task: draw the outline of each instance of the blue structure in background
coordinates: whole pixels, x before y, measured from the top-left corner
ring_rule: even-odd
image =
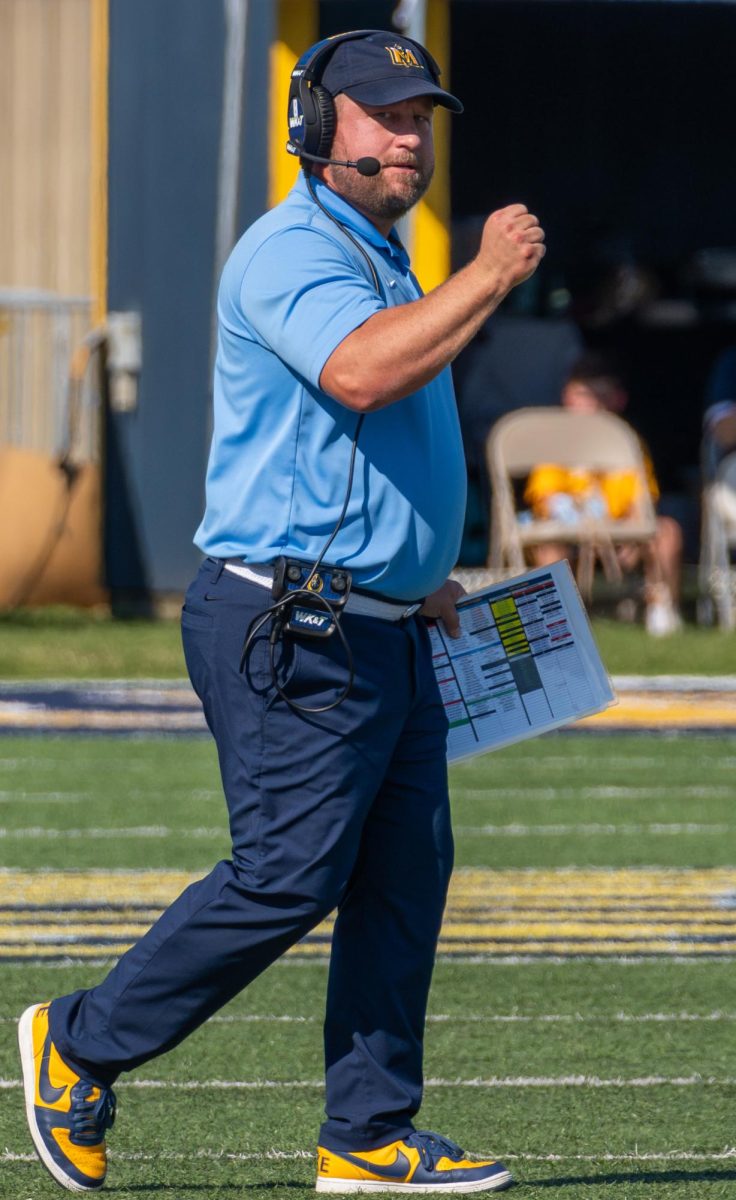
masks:
[[[112,312],[132,310],[141,313],[143,346],[137,405],[127,413],[108,410],[106,422],[106,572],[114,603],[185,589],[201,557],[191,540],[203,512],[203,488],[210,427],[212,316],[217,274],[216,243],[222,174],[220,167],[225,59],[227,48],[226,5],[187,0],[112,0],[110,8],[108,309]],[[273,21],[272,4],[250,3],[244,69],[249,85],[237,149],[230,166],[238,171],[236,229],[242,229],[266,208],[268,57]]]

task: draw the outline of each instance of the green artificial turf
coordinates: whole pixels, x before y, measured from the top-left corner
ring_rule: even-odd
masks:
[[[736,743],[731,736],[670,738],[553,734],[459,764],[450,770],[458,864],[469,866],[533,867],[591,865],[719,866],[733,863],[736,820],[733,804]],[[0,859],[29,869],[40,863],[61,870],[73,860],[77,867],[136,865],[204,870],[228,851],[227,825],[213,742],[207,739],[8,738],[0,740],[0,829]]]
[[[0,615],[0,679],[185,678],[178,620],[113,619],[103,612],[88,613],[76,609],[51,608]],[[703,628],[688,623],[680,634],[664,639],[650,638],[641,625],[631,625],[600,617],[592,622],[603,660],[610,673],[637,674],[697,674],[716,675],[736,673],[736,641],[732,635],[715,628]]]
[[[653,1076],[675,1080],[699,1075],[719,1081],[734,1074],[733,1010],[713,1010],[713,1004],[730,993],[730,965],[580,963],[486,966],[440,962],[436,972],[427,1038],[427,1087],[421,1123],[447,1132],[482,1154],[503,1153],[529,1196],[545,1195],[554,1184],[570,1197],[628,1195],[631,1187],[663,1196],[730,1196],[735,1173],[729,1161],[716,1159],[732,1142],[731,1083],[630,1085],[625,1081]],[[277,1191],[311,1191],[315,1131],[322,1108],[320,1011],[327,972],[325,966],[277,965],[219,1015],[171,1053],[119,1082],[119,1122],[111,1138],[111,1195],[219,1196],[223,1189],[261,1198]],[[0,1029],[0,1068],[6,1081],[17,1077],[12,1016],[37,996],[94,982],[102,969],[9,967],[6,972]],[[0,1196],[36,1198],[58,1194],[34,1163],[5,1160],[0,1173]],[[29,1153],[18,1089],[6,1089],[0,1115],[0,1140],[14,1157]],[[505,1086],[479,1087],[456,1083],[494,1077],[506,1079]],[[262,1089],[212,1087],[212,1083],[275,1083]],[[577,1077],[610,1081],[607,1086],[560,1081]],[[151,1089],[134,1086],[152,1079],[161,1085]],[[530,1084],[536,1075],[559,1082]]]
[[[178,620],[113,619],[104,613],[65,608],[47,608],[0,615],[0,679],[185,678],[185,670]]]
[[[454,1137],[471,1152],[499,1154],[520,1182],[513,1196],[573,1200],[726,1200],[736,1195],[733,1117],[736,1071],[736,1013],[732,960],[661,958],[440,959],[435,973],[426,1038],[427,1087],[419,1124]],[[315,1136],[323,1110],[321,1024],[326,981],[326,963],[290,959],[276,965],[177,1049],[120,1080],[118,1122],[110,1137],[109,1195],[132,1200],[309,1197],[313,1194]],[[519,871],[573,868],[708,867],[736,864],[736,824],[731,801],[736,742],[732,737],[683,736],[676,738],[555,734],[459,765],[451,773],[458,867]],[[214,750],[206,739],[8,738],[0,739],[0,864],[7,868],[68,870],[83,867],[206,869],[228,846]],[[34,1161],[23,1115],[14,1022],[26,1004],[95,983],[108,969],[103,962],[30,963],[0,962],[0,1197],[4,1200],[43,1200],[63,1194]]]

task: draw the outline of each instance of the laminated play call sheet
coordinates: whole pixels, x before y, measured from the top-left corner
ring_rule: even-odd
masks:
[[[602,663],[568,563],[564,560],[470,594],[457,603],[462,636],[450,639],[440,622],[429,623],[434,665],[449,723],[448,760],[452,762],[545,732],[610,706],[616,699],[609,677]]]

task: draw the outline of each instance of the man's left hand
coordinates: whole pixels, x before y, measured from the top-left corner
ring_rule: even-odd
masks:
[[[427,598],[420,612],[422,616],[441,620],[450,637],[455,638],[460,637],[460,625],[456,607],[457,601],[466,593],[466,589],[457,581],[448,578],[444,584]]]

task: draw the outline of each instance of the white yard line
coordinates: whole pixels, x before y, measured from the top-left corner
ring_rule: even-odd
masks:
[[[589,769],[591,764],[590,755],[573,754],[565,755],[546,753],[544,743],[537,743],[535,761],[539,770]],[[24,773],[30,770],[51,770],[68,767],[68,760],[62,759],[58,760],[35,757],[4,759],[0,753],[0,770]],[[731,756],[715,758],[711,755],[687,755],[688,768],[705,767],[709,770],[732,770],[736,764],[736,758]],[[649,769],[661,766],[661,758],[639,755],[626,757],[626,772]],[[182,789],[181,795],[217,799],[222,798],[222,790],[215,788]],[[616,755],[595,754],[596,766],[617,768],[621,766],[621,757]],[[54,795],[60,798],[90,798],[98,793],[74,791],[33,794],[39,796]],[[476,774],[479,764],[470,765],[456,764],[451,769],[452,775],[461,780],[464,774]],[[130,759],[114,755],[106,756],[105,763],[119,763],[129,773],[135,768]],[[99,759],[81,759],[76,755],[75,762],[77,769],[83,766],[91,771],[100,768]],[[496,778],[509,770],[506,763],[493,763],[493,776]],[[139,788],[136,794],[155,796],[161,794],[154,789]],[[27,794],[16,791],[7,791],[0,794],[12,799]]]
[[[209,828],[177,829],[159,825],[152,826],[67,828],[63,829],[37,826],[21,828],[0,827],[0,839],[28,839],[69,840],[125,838],[134,839],[166,838],[173,836],[198,839],[214,839],[227,837],[226,826]]]
[[[663,1076],[655,1075],[626,1078],[621,1077],[607,1078],[583,1075],[557,1076],[527,1076],[476,1078],[471,1079],[431,1077],[425,1080],[425,1088],[447,1089],[468,1088],[483,1090],[541,1088],[583,1088],[598,1089],[617,1088],[621,1089],[663,1087],[733,1087],[736,1083],[736,1076],[703,1076],[696,1074],[688,1076]],[[258,1091],[263,1090],[320,1090],[324,1088],[324,1080],[185,1080],[133,1079],[116,1083],[116,1089],[205,1091],[234,1090]],[[0,1090],[13,1090],[22,1088],[21,1079],[0,1079]]]
[[[628,967],[678,965],[705,967],[715,963],[733,963],[733,954],[720,952],[696,955],[643,953],[639,955],[586,952],[566,955],[541,953],[496,955],[478,954],[438,955],[438,964],[444,966],[451,965],[480,966],[494,970],[504,967],[551,965],[566,966],[591,962]],[[113,951],[109,954],[80,958],[72,953],[63,959],[49,960],[42,958],[19,959],[2,963],[3,972],[18,968],[26,970],[30,962],[34,969],[67,970],[72,966],[78,969],[82,961],[86,968],[108,968],[118,960],[120,953]],[[268,969],[304,970],[314,968],[328,969],[330,959],[327,950],[324,955],[315,953],[308,956],[288,955]]]
[[[77,791],[73,792],[54,791],[30,792],[15,790],[2,790],[0,794],[0,803],[26,802],[63,803],[71,800],[75,802],[88,801],[96,801],[100,798],[98,793]],[[0,767],[4,766],[0,759]]]
[[[583,1075],[557,1076],[527,1076],[460,1079],[429,1078],[425,1080],[425,1087],[436,1088],[452,1088],[457,1087],[482,1089],[511,1088],[589,1088],[593,1089],[618,1088],[644,1088],[668,1086],[675,1087],[708,1086],[720,1086],[729,1087],[736,1084],[736,1077],[701,1076],[695,1075],[674,1077],[655,1075],[625,1078],[621,1077],[607,1078]]]
[[[653,822],[646,824],[585,823],[569,824],[521,824],[469,826],[459,825],[454,827],[455,835],[462,836],[524,837],[529,836],[625,836],[702,834],[723,836],[732,833],[736,828],[734,824],[704,824],[692,822],[666,824]],[[37,826],[17,828],[0,827],[0,840],[83,840],[87,838],[97,840],[120,838],[131,839],[161,839],[172,837],[200,840],[211,840],[227,837],[225,827],[173,828],[161,825],[124,827],[55,828]]]
[[[623,836],[660,835],[673,836],[687,834],[728,835],[736,829],[736,825],[728,824],[708,824],[690,823],[668,824],[655,823],[643,824],[619,824],[580,823],[574,824],[525,825],[519,824],[471,826],[454,826],[454,833],[459,836],[486,836],[509,837],[546,836]]]
[[[624,692],[655,691],[670,693],[703,691],[730,692],[736,691],[736,675],[711,676],[705,675],[672,674],[660,675],[622,675],[614,675],[612,679],[615,690]]]
[[[704,1014],[685,1012],[659,1012],[636,1014],[621,1012],[610,1014],[553,1013],[531,1014],[456,1014],[440,1013],[427,1015],[427,1023],[476,1024],[534,1024],[559,1023],[578,1024],[593,1023],[597,1024],[614,1023],[636,1024],[641,1023],[712,1023],[736,1021],[736,1012],[716,1011]],[[323,1018],[289,1015],[255,1014],[228,1014],[212,1016],[207,1023],[298,1023],[302,1024],[321,1023]],[[0,1018],[5,1021],[15,1018]]]
[[[191,1153],[183,1153],[172,1151],[161,1151],[157,1153],[132,1153],[118,1152],[109,1149],[107,1153],[108,1159],[117,1162],[147,1162],[166,1161],[185,1162],[201,1160],[224,1161],[312,1160],[316,1158],[315,1152],[303,1150],[288,1151],[273,1149],[260,1152],[230,1152],[201,1149]],[[39,1163],[36,1154],[15,1153],[7,1149],[0,1154],[0,1163]]]
[[[438,961],[444,964],[479,966],[494,968],[508,966],[531,966],[536,964],[568,966],[585,962],[612,964],[618,966],[665,965],[707,966],[714,963],[733,963],[733,954],[720,952],[697,955],[643,952],[638,954],[607,953],[602,950],[598,952],[589,951],[565,954],[540,952],[536,953],[517,953],[502,955],[476,954],[438,955]],[[308,959],[294,956],[285,960],[284,966],[295,967],[322,961],[329,965],[329,956],[322,959],[313,956]],[[34,966],[42,965],[40,961],[34,960]],[[84,959],[85,964],[89,965],[90,960]]]
[[[545,753],[545,744],[538,742],[535,748],[535,765],[539,771],[578,769],[590,770],[592,756],[579,754],[561,755],[557,753]],[[682,761],[690,768],[705,767],[709,770],[716,769],[732,769],[736,764],[736,757],[715,757],[703,754],[689,755]],[[661,767],[661,758],[653,756],[635,755],[626,757],[625,764],[627,772]],[[620,768],[622,764],[621,755],[595,753],[595,766]],[[462,779],[463,774],[474,775],[483,760],[471,764],[455,764],[450,770],[456,778]],[[503,761],[493,762],[492,771],[490,763],[486,759],[490,774],[497,778],[504,773],[510,773],[511,767]]]
[[[463,1015],[449,1014],[429,1014],[426,1021],[440,1023],[448,1022],[457,1023],[532,1023],[594,1023],[598,1024],[613,1023],[676,1023],[736,1021],[736,1012],[721,1012],[717,1011],[705,1014],[683,1012],[677,1013],[660,1012],[639,1014],[630,1014],[622,1012],[610,1014],[467,1014]]]
[[[452,788],[452,795],[457,799],[522,799],[541,801],[567,799],[590,800],[613,799],[634,800],[669,799],[677,798],[694,799],[721,798],[728,799],[733,797],[733,786],[680,785],[674,784],[662,787],[602,786],[581,787],[572,781],[564,786],[508,788],[491,784],[486,788],[465,788],[457,785]]]
[[[611,1162],[708,1162],[736,1160],[736,1147],[728,1147],[721,1151],[708,1154],[688,1151],[668,1151],[615,1154],[611,1153],[591,1154],[550,1154],[544,1155],[528,1153],[502,1154],[503,1161],[526,1162]],[[315,1151],[303,1150],[287,1151],[273,1148],[264,1151],[238,1152],[202,1149],[189,1153],[163,1150],[157,1153],[129,1153],[108,1150],[108,1159],[117,1162],[196,1161],[200,1160],[236,1162],[257,1161],[286,1161],[313,1160],[317,1157]],[[36,1154],[18,1153],[6,1149],[0,1155],[0,1163],[38,1163]],[[480,1158],[495,1156],[493,1152],[477,1151],[476,1156]]]
[[[550,1154],[546,1155],[526,1154],[502,1154],[502,1161],[550,1162],[632,1162],[697,1162],[726,1161],[736,1159],[736,1147],[729,1147],[721,1152],[710,1154],[683,1151],[616,1154],[607,1153],[579,1155]],[[487,1155],[481,1151],[479,1157],[494,1157],[491,1153]]]
[[[456,1014],[440,1013],[427,1015],[427,1023],[472,1024],[606,1024],[610,1023],[639,1024],[715,1023],[736,1021],[736,1012],[715,1011],[708,1013],[674,1012],[659,1012],[636,1014],[620,1012],[610,1014],[552,1013],[530,1014]],[[219,1014],[208,1019],[207,1024],[322,1024],[322,1017],[276,1014]],[[0,1016],[0,1024],[18,1024],[18,1016]]]

